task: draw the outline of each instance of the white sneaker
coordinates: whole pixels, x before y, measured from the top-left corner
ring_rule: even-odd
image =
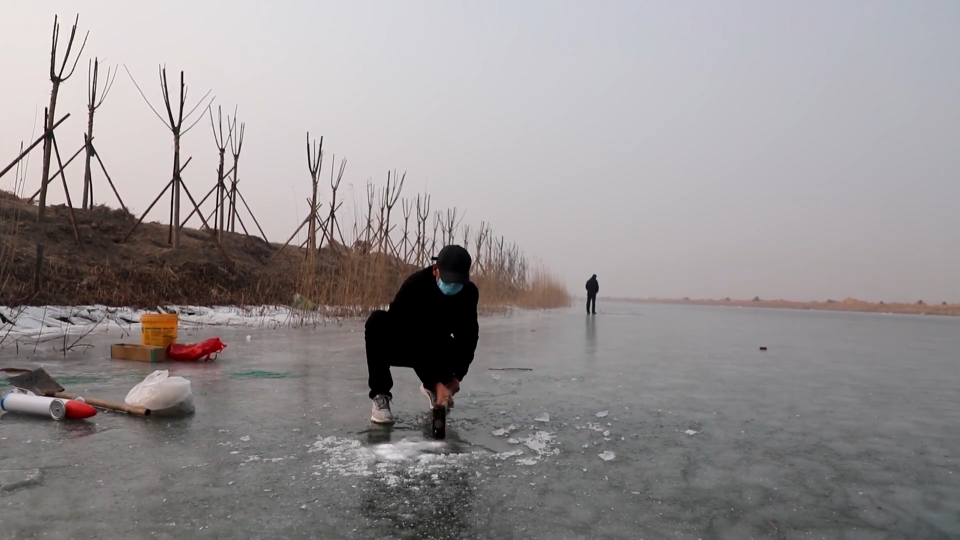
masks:
[[[421,384],[420,390],[423,395],[428,398],[428,408],[431,409],[436,405],[436,393],[426,388]],[[454,406],[453,398],[451,397],[447,408],[453,408]]]
[[[395,421],[390,406],[391,397],[384,395],[377,395],[373,400],[371,419],[374,423],[383,424],[393,424]]]

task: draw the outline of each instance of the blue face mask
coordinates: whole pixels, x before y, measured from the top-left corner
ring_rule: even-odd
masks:
[[[443,294],[449,296],[455,295],[461,291],[464,285],[460,284],[451,284],[443,282],[442,280],[438,278],[437,281],[438,286]]]

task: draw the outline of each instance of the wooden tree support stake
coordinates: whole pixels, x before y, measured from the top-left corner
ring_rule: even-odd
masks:
[[[120,241],[119,243],[124,243],[133,233],[146,217],[156,204],[179,177],[179,173],[169,181],[154,201],[150,205],[130,230]],[[191,157],[180,167],[179,172],[181,174],[189,164],[193,158]]]
[[[39,137],[29,146],[21,152],[22,153],[0,172],[0,178],[2,178],[8,171],[12,169],[37,146],[53,133],[53,130],[60,126],[66,119],[70,117],[70,114],[68,113],[53,125],[52,128]]]

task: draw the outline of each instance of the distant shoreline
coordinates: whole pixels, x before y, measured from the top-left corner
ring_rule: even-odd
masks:
[[[831,300],[806,302],[783,300],[742,300],[726,298],[718,300],[706,299],[616,298],[602,298],[601,301],[629,302],[655,304],[690,305],[724,307],[767,308],[825,311],[920,315],[960,316],[960,304],[894,303],[874,302],[867,302],[851,298],[840,301]]]

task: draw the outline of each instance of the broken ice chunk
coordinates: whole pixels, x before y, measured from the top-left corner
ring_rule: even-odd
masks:
[[[615,458],[615,454],[614,453],[609,451],[606,451],[597,455],[604,461],[609,461],[614,459]]]
[[[544,422],[549,422],[550,418],[548,413],[545,413],[540,416],[539,416],[534,419],[535,421]]]
[[[684,432],[689,436],[692,436],[698,433],[698,432],[691,429],[689,429]]]
[[[606,417],[609,413],[609,411],[603,411],[596,413],[596,417],[601,418],[602,418]]]

